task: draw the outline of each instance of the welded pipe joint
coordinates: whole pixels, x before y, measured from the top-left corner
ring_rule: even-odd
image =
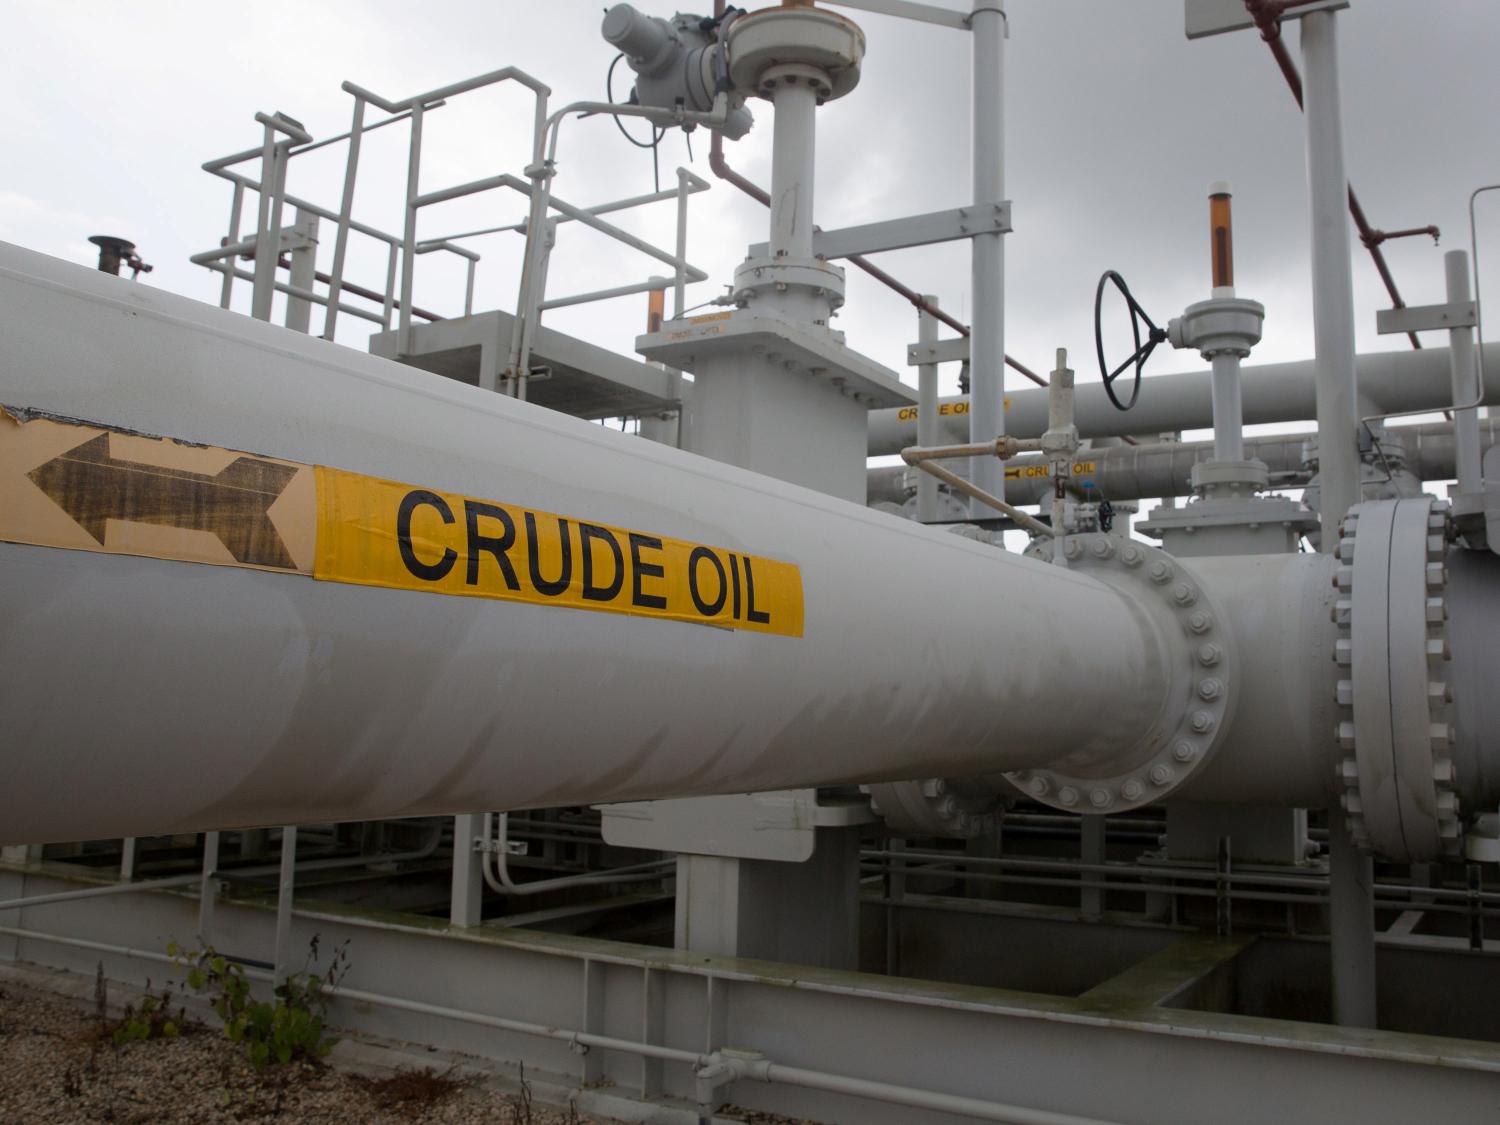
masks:
[[[1007,772],[1005,776],[1021,791],[1036,800],[1063,811],[1094,814],[1124,812],[1164,800],[1207,763],[1217,751],[1233,717],[1238,654],[1223,611],[1186,564],[1156,547],[1100,533],[1067,536],[1063,552],[1069,566],[1111,586],[1135,605],[1157,639],[1162,690],[1160,712],[1145,734],[1132,744],[1103,758],[1062,762],[1052,767]],[[1106,712],[1098,717],[1102,735],[1107,733],[1110,717]],[[1150,660],[1153,654],[1143,651],[1141,660]]]

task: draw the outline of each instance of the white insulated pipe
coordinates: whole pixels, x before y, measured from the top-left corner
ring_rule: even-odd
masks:
[[[1004,235],[996,232],[975,234],[971,239],[971,333],[969,338],[971,405],[968,440],[972,444],[988,443],[1006,432],[1004,342]],[[973,70],[972,149],[973,202],[978,209],[1004,200],[1004,45],[1008,21],[999,0],[976,0],[970,19]],[[1004,499],[1004,467],[996,458],[976,458],[969,463],[968,479],[982,491]],[[988,518],[993,513],[979,501],[970,501],[974,515]]]
[[[1059,761],[1104,764],[1159,724],[1173,640],[1157,632],[1127,597],[1096,580],[340,347],[20,249],[0,247],[0,404],[318,465],[780,560],[800,567],[806,620],[800,638],[579,609],[320,581],[298,574],[0,543],[0,712],[6,719],[0,841],[29,842],[504,809],[991,772]]]

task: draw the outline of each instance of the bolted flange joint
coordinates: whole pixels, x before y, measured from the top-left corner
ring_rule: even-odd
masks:
[[[1181,561],[1152,546],[1132,540],[1124,543],[1102,534],[1068,536],[1063,549],[1070,567],[1107,583],[1132,600],[1153,621],[1165,643],[1167,689],[1158,720],[1141,740],[1095,767],[1025,769],[1004,775],[1024,794],[1060,810],[1083,813],[1119,813],[1161,801],[1192,777],[1217,752],[1232,715],[1235,698],[1236,651],[1224,623],[1225,616],[1194,574]]]

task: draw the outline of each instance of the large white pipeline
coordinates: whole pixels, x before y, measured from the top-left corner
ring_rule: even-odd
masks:
[[[0,842],[30,842],[544,806],[1006,771],[1023,791],[1077,812],[1138,807],[1176,791],[1195,800],[1325,805],[1352,781],[1336,739],[1337,599],[1349,596],[1330,556],[1181,560],[1103,535],[1068,538],[1065,567],[1043,563],[0,243],[0,468],[0,807]],[[1491,567],[1449,592],[1470,631],[1453,633],[1454,687],[1480,709],[1458,710],[1455,749],[1466,807],[1489,807],[1500,795],[1484,681],[1495,607]],[[700,545],[750,582],[750,559],[801,600],[797,621],[752,628],[754,593],[706,625],[687,613],[637,611],[683,575],[668,574],[671,541]],[[579,571],[611,566],[599,543],[637,542],[614,556],[611,603],[590,609],[588,579],[547,605],[526,550],[502,541],[499,508],[568,518]],[[288,501],[285,466],[288,461],[317,494],[316,542],[294,547],[274,506],[235,528],[212,523],[198,507],[159,519],[153,474],[190,499],[226,487]],[[357,473],[355,493],[399,497],[413,525],[355,539],[356,554],[341,558],[339,475]],[[1421,507],[1415,531],[1389,548],[1418,563],[1412,592],[1390,581],[1392,613],[1417,607],[1416,653],[1422,653],[1422,557],[1433,548]],[[1387,604],[1379,554],[1355,592],[1354,638],[1366,604]],[[516,601],[501,584],[505,551],[539,589]],[[130,475],[136,495],[71,487],[112,473]],[[1354,665],[1355,695],[1388,677],[1362,656]],[[407,588],[359,567],[399,558]],[[468,596],[477,572],[497,597]],[[218,456],[219,469],[183,469]],[[583,522],[604,537],[588,547]],[[273,515],[283,539],[263,535]]]
[[[798,637],[577,609],[362,586],[286,573],[8,543],[0,544],[0,706],[6,736],[0,762],[0,840],[30,842],[229,827],[552,805],[1014,769],[1066,758],[1079,769],[1141,741],[1161,721],[1173,641],[1107,584],[207,306],[8,246],[0,250],[0,404],[343,470],[784,561],[799,567],[806,619]]]

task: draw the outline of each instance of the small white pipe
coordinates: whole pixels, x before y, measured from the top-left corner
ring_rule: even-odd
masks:
[[[1214,443],[1214,460],[1224,462],[1235,462],[1243,460],[1243,439],[1242,400],[1240,386],[1240,357],[1230,352],[1219,352],[1212,357],[1212,403]]]
[[[505,895],[533,895],[566,888],[666,878],[675,864],[675,858],[610,869],[606,871],[519,883],[513,882],[508,869],[508,814],[503,812],[497,815],[486,813],[483,818],[482,836],[484,841],[482,864],[485,881],[492,891]],[[493,838],[491,824],[495,824]]]
[[[773,97],[775,112],[772,164],[770,254],[773,258],[787,257],[809,259],[813,256],[815,161],[815,120],[817,96],[811,85],[800,82],[787,82],[778,86]]]

